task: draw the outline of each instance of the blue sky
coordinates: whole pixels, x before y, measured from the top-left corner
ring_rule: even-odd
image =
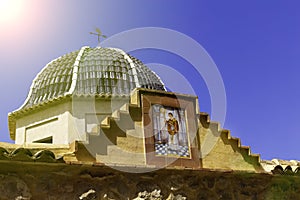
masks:
[[[187,35],[195,40],[204,47],[216,64],[223,79],[227,98],[227,113],[224,128],[229,129],[233,136],[241,138],[242,144],[251,147],[252,152],[261,154],[263,159],[279,158],[284,159],[300,159],[298,140],[300,142],[300,89],[300,66],[300,2],[296,0],[260,1],[261,0],[245,1],[231,0],[227,1],[203,0],[196,1],[168,0],[161,1],[131,0],[122,1],[112,0],[103,1],[55,0],[19,0],[19,3],[12,6],[2,3],[11,0],[0,0],[0,11],[19,8],[12,17],[0,14],[0,64],[1,71],[0,80],[1,103],[0,108],[0,140],[10,142],[7,126],[7,113],[13,111],[23,103],[28,93],[31,82],[36,75],[48,62],[57,57],[80,48],[85,45],[92,46],[97,46],[97,39],[88,33],[98,26],[106,35],[110,36],[130,29],[144,27],[162,27],[172,29]],[[200,76],[196,76],[189,63],[185,60],[169,52],[149,49],[132,52],[132,54],[146,63],[159,63],[170,66],[179,71],[189,80],[199,97],[201,111],[211,112],[210,96],[204,81]]]

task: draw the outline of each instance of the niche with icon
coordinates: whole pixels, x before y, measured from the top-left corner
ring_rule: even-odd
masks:
[[[201,168],[200,145],[198,135],[197,103],[198,99],[194,96],[184,95],[167,92],[162,92],[158,93],[154,91],[139,91],[141,96],[142,114],[145,142],[145,146],[146,160],[147,164],[159,167],[174,166],[188,168]]]

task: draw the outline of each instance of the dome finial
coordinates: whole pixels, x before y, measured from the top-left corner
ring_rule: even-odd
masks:
[[[90,32],[90,34],[95,35],[99,36],[98,37],[98,45],[100,45],[100,37],[107,38],[107,36],[102,34],[102,33],[99,28],[95,28],[96,33],[92,32]]]

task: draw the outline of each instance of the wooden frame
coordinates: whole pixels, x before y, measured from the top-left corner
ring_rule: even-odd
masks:
[[[160,94],[143,93],[141,95],[143,115],[143,120],[145,139],[146,160],[147,164],[156,166],[157,167],[165,167],[169,166],[173,167],[192,168],[200,168],[199,145],[197,142],[197,133],[198,127],[196,114],[197,98],[192,96],[176,95],[174,93]],[[165,109],[165,112],[170,112],[177,121],[179,120],[178,125],[181,126],[181,136],[179,135],[179,131],[174,134],[173,141],[176,147],[174,152],[170,143],[171,132],[167,137],[165,133],[164,139],[158,137],[157,132],[159,128],[158,124],[160,123],[160,129],[163,123],[161,119],[157,122],[158,108]],[[184,145],[188,152],[182,153],[178,153]],[[176,143],[174,137],[184,137],[185,135],[186,137]],[[159,148],[163,147],[165,151],[159,152],[157,146],[162,143]],[[168,113],[158,114],[166,117]],[[169,129],[164,127],[165,131]]]

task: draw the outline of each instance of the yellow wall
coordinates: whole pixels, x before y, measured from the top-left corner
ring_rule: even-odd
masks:
[[[220,130],[217,123],[208,123],[205,128],[200,122],[200,126],[199,133],[201,146],[202,160],[202,164],[203,168],[213,169],[230,170],[252,171],[257,172],[262,170],[259,161],[259,155],[251,155],[250,152],[249,147],[241,147],[239,139],[230,137],[229,131],[225,130]]]

